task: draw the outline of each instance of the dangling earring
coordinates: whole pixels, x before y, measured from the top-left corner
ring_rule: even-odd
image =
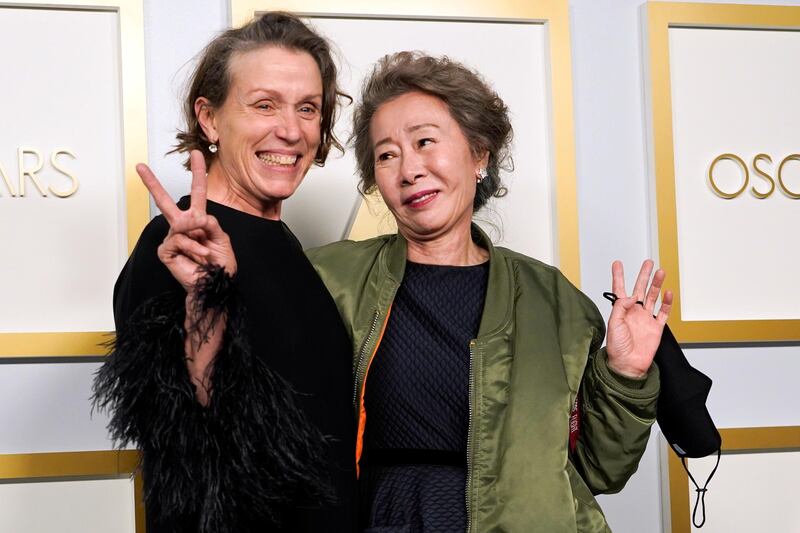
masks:
[[[476,181],[480,184],[484,179],[488,178],[488,172],[486,168],[479,168],[477,172],[478,177]]]
[[[215,143],[211,143],[208,148],[209,152],[213,154],[217,152],[218,150],[218,148],[216,144]]]

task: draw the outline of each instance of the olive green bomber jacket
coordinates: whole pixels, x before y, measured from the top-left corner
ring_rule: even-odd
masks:
[[[655,418],[659,384],[658,370],[654,364],[640,389],[623,384],[607,368],[605,350],[600,348],[606,330],[601,316],[592,301],[575,288],[557,269],[507,249],[493,246],[478,229],[475,238],[491,255],[486,298],[477,338],[471,342],[470,397],[467,488],[464,493],[470,533],[590,533],[610,531],[593,494],[619,491],[637,468]],[[358,461],[366,419],[362,401],[366,374],[381,337],[406,265],[406,241],[397,234],[360,242],[344,241],[306,252],[335,300],[353,342],[356,383],[353,394],[355,413],[359,420]],[[571,454],[569,448],[570,412],[580,388],[580,430],[577,445]]]

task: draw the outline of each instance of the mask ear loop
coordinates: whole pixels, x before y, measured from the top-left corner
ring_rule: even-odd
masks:
[[[613,307],[615,303],[619,298],[615,293],[611,292],[603,292],[603,297],[611,302]],[[635,302],[643,307],[644,306],[644,302],[640,300],[638,300]]]
[[[701,528],[705,523],[706,519],[705,500],[705,496],[707,492],[707,487],[716,472],[719,465],[721,454],[721,449],[717,451],[717,460],[715,466],[708,477],[702,489],[699,487],[691,473],[690,473],[686,464],[686,457],[682,454],[678,454],[681,458],[681,462],[690,479],[695,487],[696,495],[696,499],[692,515],[692,523],[697,528]],[[603,297],[611,302],[613,307],[619,296],[612,292],[604,292]],[[698,525],[696,517],[699,505],[702,512],[702,520]],[[637,301],[637,303],[643,306],[643,301]]]
[[[704,524],[706,520],[705,497],[708,485],[715,473],[719,465],[721,453],[721,449],[717,451],[717,458],[715,466],[708,477],[702,489],[698,485],[689,470],[686,464],[686,457],[681,455],[681,463],[691,481],[695,487],[696,493],[696,499],[692,515],[692,523],[697,528],[701,528]],[[698,507],[700,505],[702,512],[702,520],[698,525],[696,518]]]

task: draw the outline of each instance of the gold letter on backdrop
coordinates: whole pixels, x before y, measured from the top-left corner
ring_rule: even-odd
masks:
[[[19,187],[20,197],[26,197],[25,176],[29,176],[42,196],[48,196],[35,174],[40,171],[44,165],[40,152],[31,148],[20,147],[18,150]],[[25,170],[25,154],[30,154],[35,155],[37,159],[36,168],[32,170]]]
[[[775,188],[775,182],[773,178],[758,167],[757,163],[761,160],[765,160],[770,163],[772,163],[772,159],[768,154],[760,153],[753,158],[753,169],[755,174],[767,180],[770,184],[769,190],[765,193],[758,192],[754,185],[751,189],[753,195],[760,199],[765,199],[773,193]]]
[[[733,199],[740,195],[746,188],[749,182],[749,171],[747,165],[741,158],[734,154],[730,153],[726,153],[715,158],[711,164],[708,172],[708,176],[710,184],[715,193],[719,196],[726,199]],[[717,187],[713,177],[713,171],[716,164],[720,161],[727,159],[738,163],[744,171],[745,178],[741,188],[734,193],[726,193]]]
[[[13,185],[9,180],[5,171],[5,170],[0,162],[0,173],[8,191],[12,197],[16,197],[16,192],[14,189]]]
[[[800,154],[789,154],[781,163],[778,170],[778,179],[782,189],[790,198],[796,199],[800,199],[800,193],[793,192],[787,187],[784,181],[782,176],[782,172],[784,167],[788,161],[796,161],[800,162]]]
[[[52,185],[48,186],[49,191],[61,198],[65,198],[71,196],[77,191],[79,184],[78,179],[60,166],[58,165],[57,156],[64,154],[69,156],[73,159],[77,159],[68,149],[56,149],[51,156],[51,164],[58,172],[64,175],[71,180],[72,186],[65,192],[61,192],[54,189]]]

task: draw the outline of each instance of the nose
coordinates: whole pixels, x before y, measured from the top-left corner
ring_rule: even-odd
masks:
[[[280,123],[276,128],[276,135],[288,144],[294,144],[300,141],[301,137],[301,132],[300,119],[294,109],[289,109],[280,114]]]
[[[407,150],[401,155],[400,172],[403,185],[411,185],[415,183],[417,179],[424,177],[427,173],[423,160],[414,150]]]

